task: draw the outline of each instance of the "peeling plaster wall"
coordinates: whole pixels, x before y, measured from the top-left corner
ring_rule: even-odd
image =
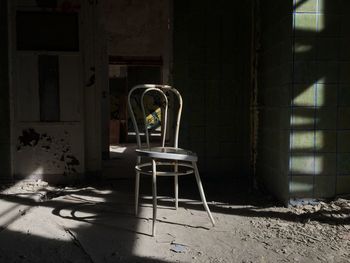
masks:
[[[6,180],[11,179],[10,156],[10,123],[9,94],[8,61],[8,34],[7,11],[7,0],[0,0],[0,36],[1,34],[0,43],[0,168],[0,180]]]
[[[29,126],[22,124],[18,131],[21,133],[17,134],[16,155],[16,161],[17,165],[14,168],[14,172],[18,178],[40,178],[50,180],[50,175],[62,175],[67,176],[81,174],[83,170],[80,145],[83,145],[83,141],[79,134],[79,126],[72,124],[61,125],[59,124],[49,126],[45,125],[32,125],[36,128],[26,128]]]

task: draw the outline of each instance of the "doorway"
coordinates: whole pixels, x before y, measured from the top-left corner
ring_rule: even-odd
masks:
[[[135,152],[136,146],[136,135],[130,118],[128,112],[128,105],[127,100],[128,92],[135,86],[141,84],[162,84],[162,71],[163,63],[161,57],[110,57],[109,66],[109,92],[110,102],[109,133],[109,152],[104,163],[104,174],[108,177],[129,177],[134,174],[133,165],[136,158]],[[155,130],[153,136],[161,135],[161,127]],[[117,169],[119,175],[114,175]]]

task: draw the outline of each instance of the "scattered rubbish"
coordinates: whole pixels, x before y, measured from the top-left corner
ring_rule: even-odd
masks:
[[[176,253],[185,253],[186,251],[186,245],[181,244],[173,242],[171,244],[172,248],[171,246],[170,250]]]
[[[25,210],[19,210],[20,215],[23,216],[27,213],[26,212]]]

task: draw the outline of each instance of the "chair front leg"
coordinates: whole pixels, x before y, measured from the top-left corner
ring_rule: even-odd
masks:
[[[140,173],[138,172],[136,172],[135,189],[135,214],[137,217],[138,213],[138,209],[139,193],[139,189],[140,177]],[[141,157],[137,157],[137,164],[138,166],[141,162]]]
[[[152,236],[154,236],[156,231],[155,227],[157,212],[157,194],[156,177],[156,162],[153,158],[152,160],[152,185],[153,203],[153,214],[152,231]]]
[[[178,175],[175,175],[174,178],[174,187],[175,203],[175,208],[177,211],[178,207]],[[177,174],[178,170],[178,162],[176,161],[174,168],[174,169]]]
[[[197,183],[203,205],[211,221],[211,222],[215,227],[215,222],[213,217],[207,204],[203,188],[200,177],[198,169],[196,162],[192,162]]]

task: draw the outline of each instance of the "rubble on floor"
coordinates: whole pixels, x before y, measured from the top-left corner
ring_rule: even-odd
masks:
[[[268,202],[257,205],[252,198],[242,199],[236,202],[227,202],[222,199],[208,202],[218,225],[212,228],[206,213],[197,198],[183,198],[179,204],[179,210],[174,210],[172,200],[164,196],[160,196],[158,213],[157,232],[155,237],[150,236],[152,208],[150,195],[144,195],[138,218],[133,215],[133,182],[124,180],[86,186],[51,186],[42,181],[23,181],[16,184],[3,186],[1,191],[0,208],[0,262],[79,262],[243,262],[350,262],[350,202],[348,197],[339,198],[331,202],[321,202],[310,205],[302,205],[288,208],[277,206]]]

